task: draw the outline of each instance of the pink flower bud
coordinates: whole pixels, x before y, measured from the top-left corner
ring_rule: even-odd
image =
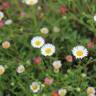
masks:
[[[34,60],[34,64],[38,64],[37,65],[41,63],[41,57],[35,57]]]
[[[51,85],[53,82],[53,78],[48,78],[47,76],[44,80],[44,83],[47,85]]]
[[[1,19],[0,24],[0,28],[4,27],[4,23]]]
[[[3,9],[7,9],[10,8],[11,4],[9,2],[5,2],[2,4],[3,8]]]
[[[65,6],[62,5],[60,8],[60,11],[61,15],[65,15],[68,10]]]
[[[65,58],[68,62],[72,62],[73,61],[73,57],[71,55],[67,55]]]
[[[87,48],[94,48],[94,43],[90,41],[87,45]]]

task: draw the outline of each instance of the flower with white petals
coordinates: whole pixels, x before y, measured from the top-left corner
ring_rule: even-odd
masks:
[[[9,19],[5,21],[5,25],[9,25],[12,24],[13,21],[10,19]]]
[[[0,19],[1,21],[4,17],[4,13],[0,11]]]
[[[36,92],[40,91],[40,83],[38,82],[32,82],[31,86],[30,84],[30,89],[31,89],[33,93],[38,93]]]
[[[33,37],[32,41],[31,39],[31,44],[34,48],[38,48],[42,47],[45,43],[44,37],[43,39],[41,36],[35,36],[37,37]]]
[[[58,90],[58,92],[59,96],[65,96],[67,94],[67,90],[65,89],[62,89]]]
[[[25,71],[25,67],[23,65],[19,65],[16,70],[18,74],[19,73],[23,73]]]
[[[96,21],[96,15],[94,15],[94,21]]]
[[[1,64],[0,66],[0,75],[3,75],[5,71],[5,69]]]
[[[23,0],[24,3],[28,5],[34,5],[38,3],[38,0]]]
[[[93,87],[88,87],[87,90],[87,94],[90,96],[90,94],[95,94],[95,88]]]
[[[54,69],[54,72],[57,73],[58,73],[60,69],[62,66],[61,61],[59,60],[55,61],[54,61],[52,65],[53,65]]]
[[[77,46],[73,48],[72,52],[74,56],[78,59],[81,59],[87,56],[88,54],[88,52],[86,48],[80,45],[81,46]]]
[[[58,61],[54,61],[52,65],[53,65],[54,69],[60,69],[62,65],[60,60],[56,60]]]
[[[55,52],[55,46],[51,44],[47,43],[49,44],[45,44],[41,49],[41,54],[45,56],[50,56],[54,54]]]
[[[43,34],[48,34],[49,31],[47,27],[43,27],[45,28],[40,29],[40,32]]]

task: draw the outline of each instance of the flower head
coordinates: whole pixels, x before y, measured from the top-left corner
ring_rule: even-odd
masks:
[[[65,96],[67,94],[67,90],[65,89],[62,89],[58,90],[58,92],[59,96]]]
[[[9,19],[5,21],[5,25],[9,25],[12,24],[13,21],[10,19]]]
[[[19,73],[23,73],[25,71],[25,67],[23,65],[19,65],[16,70],[18,74]]]
[[[96,16],[95,14],[93,18],[94,20],[95,22],[96,20]]]
[[[3,28],[4,26],[4,21],[2,20],[0,20],[0,28]]]
[[[1,21],[4,17],[4,13],[0,11],[0,19]]]
[[[40,29],[40,32],[43,34],[48,34],[49,31],[47,27],[43,27],[45,28]]]
[[[40,84],[37,82],[32,82],[31,86],[30,84],[30,89],[31,89],[33,93],[38,93],[36,92],[40,91]]]
[[[5,69],[1,64],[0,66],[0,75],[3,75],[5,71]]]
[[[6,9],[10,8],[11,4],[8,2],[3,2],[2,6],[3,6],[4,9]]]
[[[58,92],[57,91],[53,91],[51,94],[51,96],[59,96]]]
[[[62,65],[60,60],[56,60],[58,61],[54,61],[52,65],[53,65],[54,69],[60,69]]]
[[[34,5],[38,3],[38,0],[23,0],[24,3],[28,5]]]
[[[44,84],[49,85],[51,85],[53,82],[53,78],[46,77],[44,80]]]
[[[88,55],[88,52],[86,48],[82,46],[77,46],[73,48],[72,52],[74,56],[78,59],[81,59]]]
[[[88,41],[87,47],[90,48],[94,48],[94,42],[90,41],[89,43]]]
[[[43,46],[45,42],[44,38],[43,38],[40,36],[35,36],[37,37],[33,37],[31,41],[31,45],[35,48],[39,48]]]
[[[93,94],[95,94],[95,88],[93,87],[88,87],[87,89],[87,93],[88,95]]]
[[[51,44],[45,44],[41,49],[41,51],[42,55],[46,56],[50,56],[54,54],[55,52],[55,46]]]
[[[8,49],[10,46],[10,42],[9,41],[5,41],[2,43],[2,47],[5,49]]]
[[[42,58],[38,56],[34,58],[34,64],[40,65],[38,64],[40,64],[42,59],[40,59]]]
[[[66,61],[71,62],[73,61],[73,57],[70,55],[68,55],[65,57]]]

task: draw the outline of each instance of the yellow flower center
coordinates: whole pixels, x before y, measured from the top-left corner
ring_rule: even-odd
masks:
[[[81,50],[80,50],[76,52],[77,56],[82,56],[83,55],[83,51]]]
[[[47,53],[45,54],[49,54],[53,51],[52,50],[51,48],[46,48],[45,52]]]
[[[32,89],[35,90],[39,87],[36,85],[32,85]]]
[[[93,88],[90,88],[87,93],[89,94],[93,94],[94,92]]]
[[[35,45],[38,46],[42,45],[41,44],[41,41],[37,40],[36,42],[35,40]]]
[[[60,96],[64,96],[64,92],[62,91],[60,94]]]

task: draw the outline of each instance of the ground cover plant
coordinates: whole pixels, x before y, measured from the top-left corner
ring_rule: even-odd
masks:
[[[96,90],[95,92],[96,84],[96,28],[96,0],[0,0],[0,96],[95,96]]]

